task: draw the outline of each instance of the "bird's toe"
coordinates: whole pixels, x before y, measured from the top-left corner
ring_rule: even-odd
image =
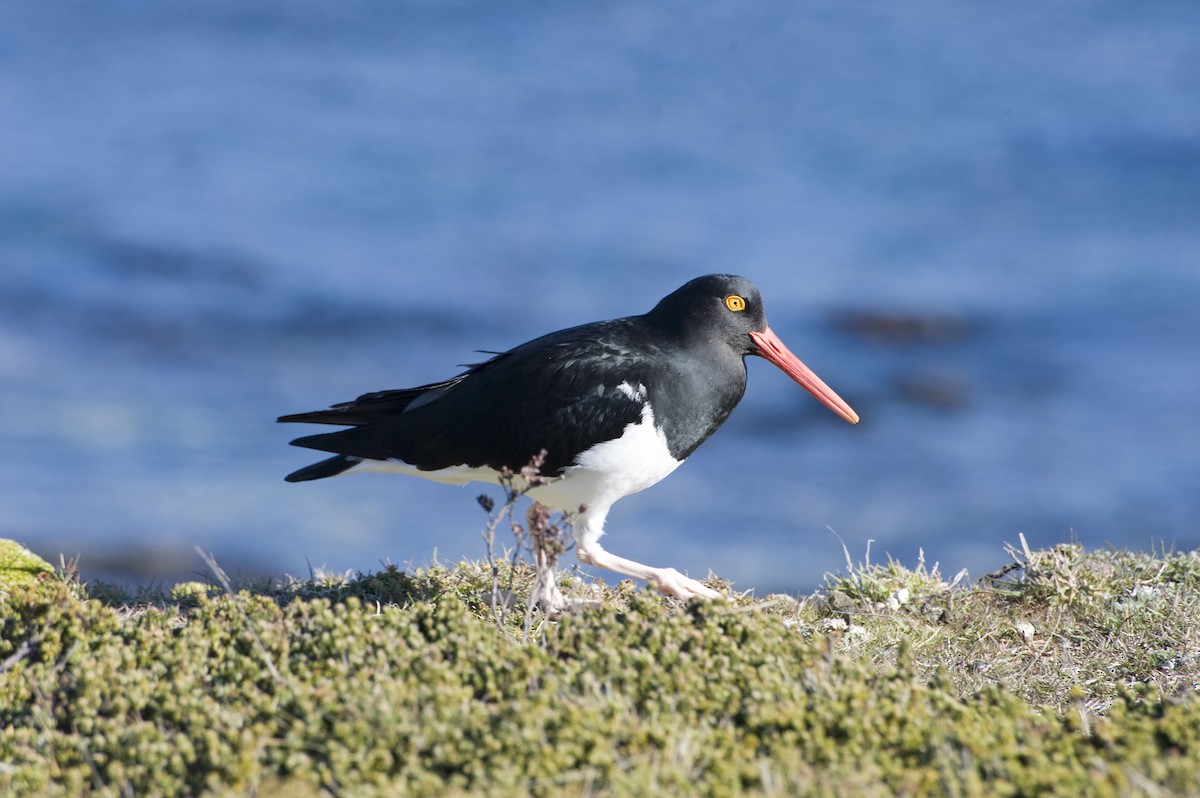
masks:
[[[577,612],[587,609],[597,609],[601,607],[601,602],[592,600],[574,599],[567,599],[560,594],[557,600],[543,599],[538,602],[548,620],[556,621],[569,612]]]
[[[698,597],[713,600],[724,598],[722,594],[704,585],[698,581],[682,574],[674,568],[664,568],[657,570],[653,577],[649,580],[659,591],[685,601]]]

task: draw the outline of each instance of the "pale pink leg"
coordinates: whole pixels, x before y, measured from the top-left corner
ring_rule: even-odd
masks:
[[[556,583],[555,570],[550,558],[541,547],[535,545],[533,551],[536,573],[534,592],[538,603],[549,620],[557,620],[564,613],[574,609],[597,608],[601,605],[599,601],[568,599],[563,596]]]
[[[579,560],[587,564],[645,581],[664,593],[685,601],[695,597],[710,599],[723,599],[722,594],[682,574],[673,568],[657,568],[639,563],[611,554],[601,547],[598,542],[593,541],[578,544],[576,553]]]

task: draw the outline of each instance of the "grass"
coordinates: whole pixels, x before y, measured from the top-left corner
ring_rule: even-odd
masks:
[[[1029,703],[1062,712],[1082,697],[1089,711],[1103,711],[1122,687],[1150,684],[1160,696],[1200,687],[1200,553],[1162,553],[1157,555],[1116,550],[1086,551],[1077,544],[1064,544],[1045,551],[1029,551],[1022,536],[1020,549],[1009,548],[1010,564],[963,590],[920,563],[912,571],[898,564],[849,566],[846,573],[827,576],[825,593],[828,608],[857,618],[868,632],[847,645],[876,663],[886,662],[903,642],[912,647],[915,667],[927,676],[940,667],[951,672],[962,695],[1001,683]]]
[[[1022,542],[1003,569],[977,582],[943,577],[936,566],[850,562],[811,597],[737,595],[731,602],[681,604],[626,583],[611,588],[564,577],[564,593],[602,599],[604,606],[553,622],[495,610],[496,579],[512,586],[521,609],[534,579],[531,568],[503,561],[239,587],[191,583],[139,594],[79,582],[68,573],[37,569],[35,579],[0,593],[0,793],[19,795],[601,795],[678,793],[684,795],[1196,795],[1200,788],[1200,554],[1087,551],[1072,544],[1031,552]]]

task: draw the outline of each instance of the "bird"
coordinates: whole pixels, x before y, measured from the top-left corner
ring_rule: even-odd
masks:
[[[413,388],[375,391],[325,409],[281,416],[277,421],[340,425],[347,429],[296,438],[290,444],[333,455],[286,475],[287,482],[301,482],[360,472],[396,472],[449,484],[496,483],[503,477],[522,485],[534,502],[568,515],[577,558],[584,564],[644,581],[678,600],[723,598],[722,594],[673,568],[646,565],[608,552],[600,543],[608,513],[615,501],[650,487],[673,472],[724,423],[744,395],[747,383],[745,356],[764,357],[847,422],[858,423],[857,413],[793,354],[767,324],[760,291],[749,279],[733,274],[710,274],[690,280],[643,314],[580,325],[538,337],[474,365],[450,379]],[[551,574],[539,573],[534,592],[543,611],[552,619],[581,603],[565,600]],[[540,455],[539,477],[530,481],[520,476],[520,468]]]

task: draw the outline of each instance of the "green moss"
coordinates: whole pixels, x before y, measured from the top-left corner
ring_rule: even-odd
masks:
[[[15,541],[0,538],[0,598],[10,595],[16,589],[41,586],[54,578],[54,569],[46,561],[34,554],[25,546]]]
[[[217,594],[220,590],[216,586],[202,582],[193,581],[177,584],[170,589],[170,598],[182,606],[202,603],[212,596]]]
[[[1177,612],[1195,607],[1200,570],[1174,556],[1083,555],[1053,566],[1106,574],[1111,587],[1065,594],[1013,576],[1004,587],[953,588],[922,567],[860,574],[860,587],[838,608],[823,599],[751,598],[684,606],[625,584],[605,595],[606,606],[545,625],[496,615],[488,601],[493,574],[476,564],[300,583],[279,589],[216,595],[192,588],[130,606],[116,596],[79,600],[68,587],[17,592],[0,609],[0,792],[7,794],[306,795],[579,795],[584,794],[785,795],[1063,795],[1194,794],[1200,790],[1200,703],[1191,689],[1196,670],[1175,662],[1182,679],[1173,689],[1162,659],[1129,657],[1110,678],[1099,674],[1091,650],[1063,655],[1064,636],[1091,630],[1132,651],[1138,638],[1162,648],[1195,646],[1194,622],[1176,619],[1134,588],[1154,586]],[[1030,619],[1033,637],[1007,632],[1018,618]],[[886,598],[907,583],[910,600],[889,605]],[[518,569],[511,582],[527,592],[530,574]]]

